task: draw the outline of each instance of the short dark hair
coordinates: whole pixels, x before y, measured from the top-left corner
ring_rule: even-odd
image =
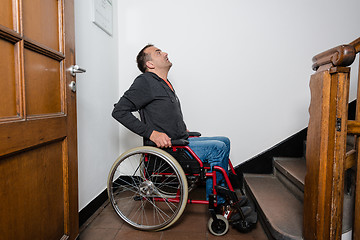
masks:
[[[145,53],[145,50],[150,47],[155,46],[152,44],[148,44],[138,53],[137,58],[136,57],[138,67],[141,72],[145,73],[147,69],[146,64],[147,61],[151,60],[151,58],[150,54]]]

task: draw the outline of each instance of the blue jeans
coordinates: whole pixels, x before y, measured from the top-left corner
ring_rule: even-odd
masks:
[[[216,166],[222,167],[228,175],[229,156],[230,150],[230,140],[226,137],[194,137],[189,139],[189,146],[201,160],[205,163],[209,163],[211,168],[210,173],[215,165]],[[206,199],[209,200],[209,195],[212,194],[213,190],[212,178],[206,178]],[[223,176],[221,173],[217,172],[216,176],[217,184],[227,187]],[[225,202],[225,198],[218,196],[217,200],[220,204]]]

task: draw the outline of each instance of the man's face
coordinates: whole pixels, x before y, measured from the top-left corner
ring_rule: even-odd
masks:
[[[148,47],[145,51],[146,54],[150,54],[151,58],[151,60],[149,60],[147,65],[149,69],[153,68],[158,69],[170,69],[172,65],[168,58],[168,54],[166,52],[162,52],[161,50],[154,46]]]

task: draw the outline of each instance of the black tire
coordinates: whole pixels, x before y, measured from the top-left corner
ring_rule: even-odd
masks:
[[[229,226],[228,220],[222,215],[218,214],[216,216],[218,220],[216,221],[212,218],[209,219],[208,224],[208,228],[211,233],[216,236],[221,236],[225,235],[228,232]]]
[[[160,149],[152,147],[139,147],[130,150],[122,154],[114,163],[110,171],[108,179],[108,194],[111,204],[118,216],[134,228],[141,230],[151,230],[156,231],[164,229],[170,226],[177,221],[182,214],[187,203],[188,193],[188,189],[186,177],[180,165],[171,155]],[[168,173],[164,178],[160,173],[164,171]],[[150,168],[149,163],[156,162]],[[174,198],[179,200],[173,203]]]

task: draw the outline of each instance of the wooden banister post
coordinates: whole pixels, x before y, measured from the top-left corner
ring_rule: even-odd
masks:
[[[328,240],[341,239],[343,197],[344,179],[344,166],[346,146],[349,81],[350,68],[346,67],[332,67],[330,65],[319,68],[317,72],[311,76],[310,82],[311,96],[311,102],[309,110],[310,116],[307,138],[306,163],[307,172],[305,180],[304,199],[304,214],[303,235],[305,240]]]

